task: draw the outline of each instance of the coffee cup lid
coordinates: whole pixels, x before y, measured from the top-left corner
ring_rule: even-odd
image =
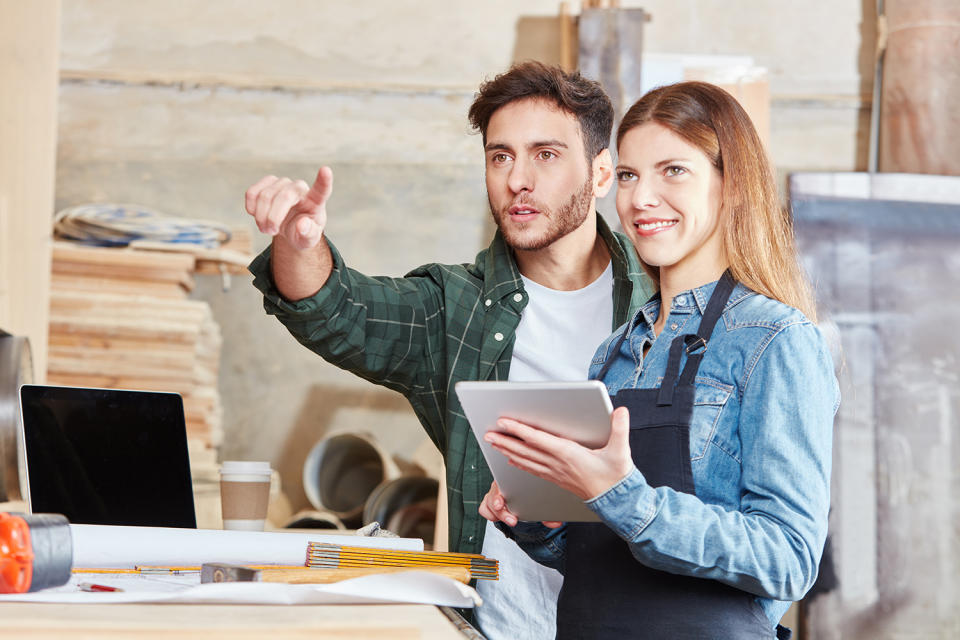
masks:
[[[271,470],[270,463],[265,461],[225,461],[221,463],[220,475],[229,474],[256,474],[271,475]]]

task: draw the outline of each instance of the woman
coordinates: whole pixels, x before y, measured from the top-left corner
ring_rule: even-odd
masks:
[[[777,624],[791,601],[801,599],[814,581],[827,529],[833,417],[840,400],[831,357],[815,322],[814,302],[797,259],[790,221],[779,205],[774,179],[760,141],[747,115],[732,96],[712,85],[691,82],[659,88],[647,94],[627,112],[618,130],[617,207],[620,221],[660,292],[597,350],[589,375],[605,382],[614,401],[611,436],[605,448],[592,450],[506,418],[497,423],[503,432],[485,438],[514,465],[556,483],[584,499],[602,523],[570,523],[552,530],[536,523],[518,523],[494,483],[479,509],[483,516],[509,525],[511,534],[533,558],[564,570],[565,580],[558,605],[558,638],[788,638],[790,632]]]

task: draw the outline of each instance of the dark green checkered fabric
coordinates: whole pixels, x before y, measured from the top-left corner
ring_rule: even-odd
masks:
[[[274,287],[270,273],[269,248],[250,264],[255,286],[263,293],[266,313],[277,316],[297,340],[333,364],[370,381],[400,392],[408,399],[424,428],[445,457],[449,503],[449,537],[451,550],[479,554],[486,522],[477,513],[478,506],[493,480],[454,392],[454,384],[461,380],[507,380],[515,333],[527,296],[513,256],[498,232],[489,247],[478,254],[473,264],[448,265],[430,264],[417,268],[402,278],[370,277],[348,268],[333,245],[334,269],[327,283],[315,296],[294,302],[285,301]],[[611,250],[614,279],[614,317],[611,330],[622,325],[653,291],[637,260],[635,251],[624,235],[612,233],[598,214],[598,231]]]

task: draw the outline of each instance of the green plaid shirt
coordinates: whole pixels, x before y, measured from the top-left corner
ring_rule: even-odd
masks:
[[[269,261],[269,247],[250,264],[255,286],[264,294],[265,312],[276,316],[297,340],[333,364],[370,381],[400,392],[407,398],[432,441],[444,453],[449,503],[449,538],[451,549],[468,553],[481,552],[486,521],[478,515],[478,506],[493,480],[455,394],[453,385],[460,380],[507,380],[516,329],[528,299],[515,260],[498,231],[490,246],[478,254],[473,264],[448,265],[430,264],[417,268],[401,278],[369,277],[347,267],[331,243],[335,268],[325,286],[314,296],[294,302],[285,301],[273,285]],[[598,231],[611,252],[614,280],[613,292],[614,312],[611,331],[627,321],[634,311],[649,299],[652,289],[627,238],[613,233],[598,214]]]

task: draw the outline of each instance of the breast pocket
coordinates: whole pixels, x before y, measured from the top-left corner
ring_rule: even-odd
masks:
[[[724,409],[733,391],[733,387],[709,378],[697,377],[695,381],[695,398],[690,431],[690,451],[692,460],[698,460],[706,454],[708,444],[715,439],[719,439],[718,444],[726,450],[729,446],[718,429]]]

